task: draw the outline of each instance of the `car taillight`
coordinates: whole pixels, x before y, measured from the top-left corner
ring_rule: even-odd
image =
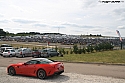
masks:
[[[19,53],[22,54],[22,52]]]
[[[65,64],[61,63],[62,66],[65,66],[63,65]]]

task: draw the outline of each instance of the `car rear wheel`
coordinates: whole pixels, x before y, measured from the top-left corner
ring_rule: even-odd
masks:
[[[39,71],[38,69],[37,76],[39,79],[45,79],[46,77],[46,72],[42,69],[40,69]]]
[[[41,56],[42,55],[38,55],[39,59]]]
[[[23,58],[26,56],[23,54],[22,57]]]
[[[12,57],[12,54],[10,54],[9,57]]]
[[[9,67],[8,69],[8,73],[9,75],[14,76],[16,73],[15,69],[13,67]]]

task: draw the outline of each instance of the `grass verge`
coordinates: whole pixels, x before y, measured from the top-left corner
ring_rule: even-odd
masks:
[[[87,54],[72,54],[64,55],[64,57],[51,57],[51,59],[56,60],[64,61],[73,62],[88,62],[92,63],[90,62],[99,63],[105,63],[120,64],[125,64],[125,50],[115,50],[111,51],[108,51],[98,52]]]

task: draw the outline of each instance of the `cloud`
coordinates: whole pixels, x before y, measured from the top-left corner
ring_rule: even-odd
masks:
[[[116,28],[121,29],[125,29],[125,26],[119,26]]]
[[[97,6],[98,2],[99,4],[98,0],[83,0],[83,8],[91,8]]]
[[[94,28],[94,26],[82,25],[75,24],[71,23],[65,23],[61,25],[67,26],[79,28]]]
[[[114,10],[113,9],[113,13],[118,16],[120,16],[120,19],[118,20],[125,21],[125,8],[118,8]]]
[[[4,15],[0,14],[0,17],[4,17]]]
[[[112,11],[117,15],[123,15],[121,14],[125,13],[125,8],[118,8]]]
[[[35,24],[32,26],[41,27],[46,27],[48,25],[42,24]]]
[[[10,21],[6,20],[0,20],[0,23],[8,23]]]
[[[67,27],[61,26],[54,26],[51,28],[65,28]]]
[[[37,21],[28,20],[22,19],[12,19],[12,21],[23,24],[27,24],[39,22]]]
[[[123,13],[122,14],[120,18],[121,21],[125,21],[125,12]]]
[[[118,29],[121,29],[121,33],[125,35],[124,28],[125,26],[123,26],[125,22],[125,12],[124,3],[111,4],[113,3],[108,4],[100,3],[99,0],[20,0],[11,0],[13,1],[5,0],[1,0],[0,7],[0,27],[6,28],[4,27],[8,27],[12,30],[6,29],[10,32],[15,32],[15,33],[24,31],[46,32],[57,32],[69,34],[84,34],[88,33],[95,34],[112,35],[116,35],[114,31]],[[17,30],[17,26],[19,30]],[[107,28],[108,26],[108,30]]]

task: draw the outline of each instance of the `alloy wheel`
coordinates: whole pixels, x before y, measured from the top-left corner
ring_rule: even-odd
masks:
[[[40,69],[39,71],[38,69],[37,76],[39,79],[45,79],[46,77],[46,72],[44,70]]]

